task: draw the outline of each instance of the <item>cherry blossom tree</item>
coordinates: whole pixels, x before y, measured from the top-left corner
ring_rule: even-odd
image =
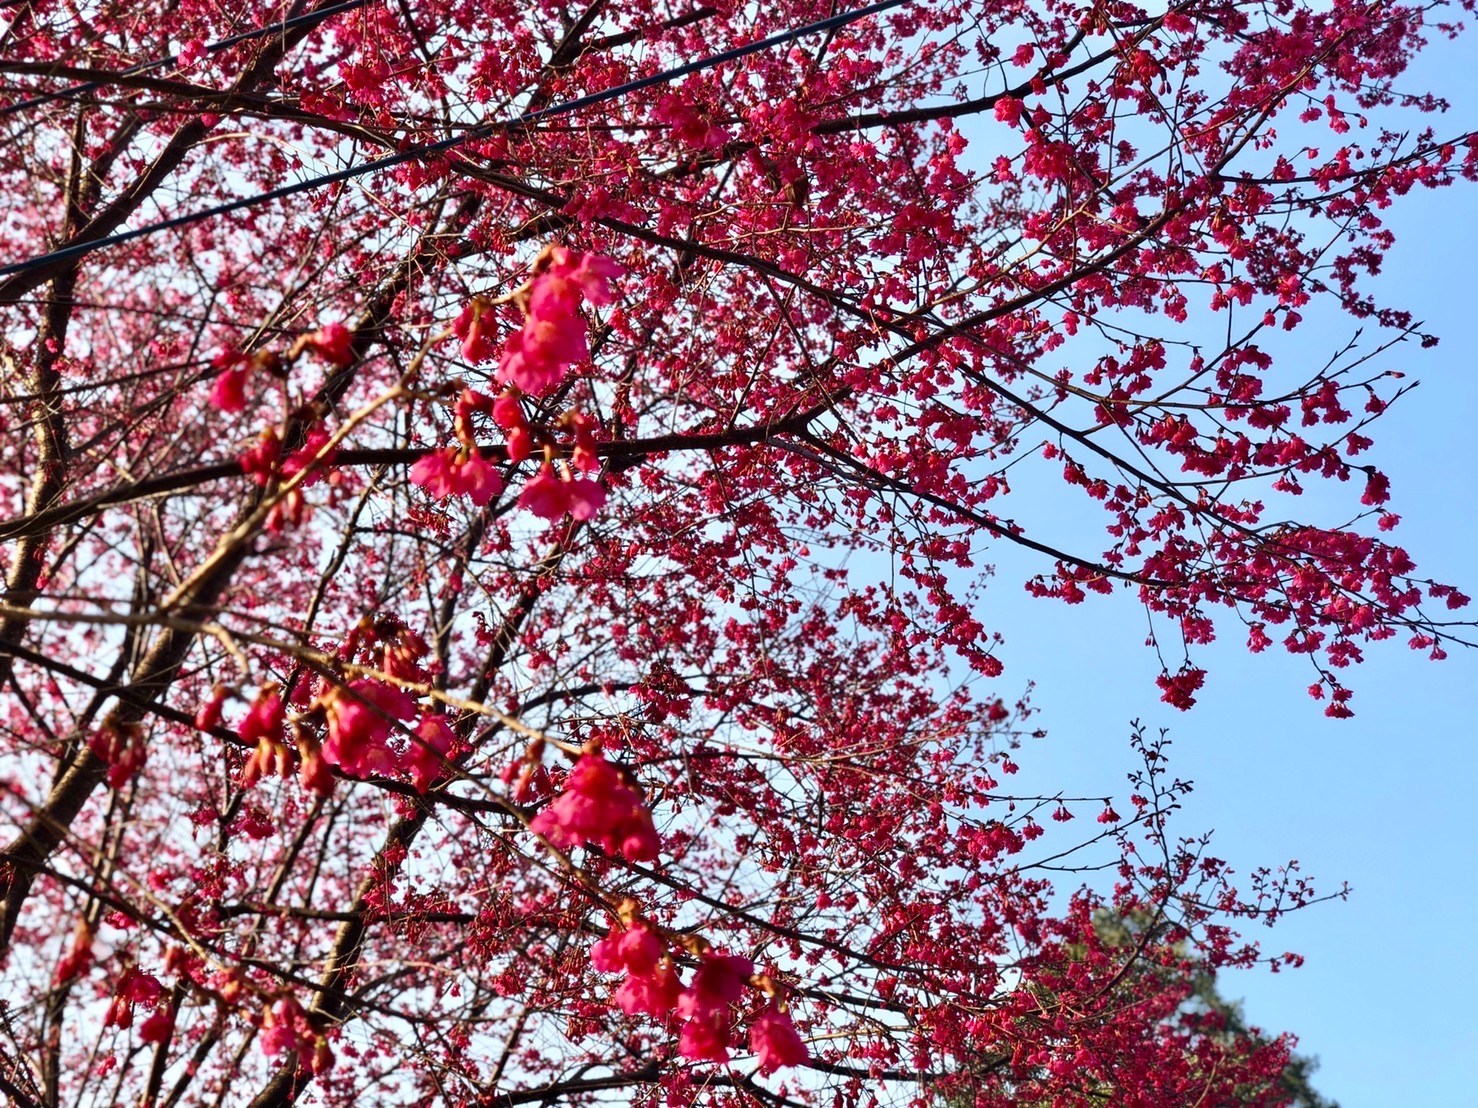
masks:
[[[13,0],[0,9],[0,169],[5,189],[0,658],[5,828],[0,864],[0,1089],[17,1104],[978,1104],[1287,1104],[1291,1039],[1209,1018],[1190,981],[1265,957],[1234,930],[1317,898],[1293,868],[1238,875],[1171,819],[1183,792],[1162,741],[1137,730],[1123,798],[1013,795],[1019,740],[1034,732],[1024,678],[1004,672],[979,594],[991,548],[1018,543],[1042,558],[1029,589],[1047,600],[1142,604],[1164,669],[1154,696],[1187,709],[1205,678],[1195,650],[1221,633],[1294,654],[1327,714],[1351,712],[1350,669],[1371,642],[1396,638],[1436,656],[1466,635],[1461,591],[1424,578],[1401,547],[1371,424],[1402,392],[1407,339],[1429,345],[1406,306],[1373,299],[1392,203],[1478,174],[1478,143],[1403,75],[1424,40],[1460,30],[1443,4],[890,0],[857,11],[807,3],[516,6],[446,0],[219,4]],[[1106,529],[1101,542],[1070,549],[1009,493],[1036,471]],[[1279,356],[1279,336],[1308,318],[1351,320],[1317,369]],[[1137,921],[1132,943],[1104,933],[1104,914]]]

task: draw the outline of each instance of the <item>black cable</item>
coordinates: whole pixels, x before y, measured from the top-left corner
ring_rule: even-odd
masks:
[[[348,180],[430,155],[445,152],[466,142],[490,136],[499,129],[517,127],[607,101],[787,43],[810,34],[836,29],[864,18],[911,2],[911,0],[881,0],[871,5],[843,13],[742,46],[614,87],[522,114],[509,122],[481,124],[455,136],[433,143],[409,147],[404,151],[352,167],[228,202],[87,242],[77,243],[25,260],[0,267],[0,277],[15,275],[153,234]]]
[[[333,16],[362,7],[371,0],[346,0],[337,4],[233,36],[204,46],[205,53],[216,53],[250,40],[268,36],[304,26],[310,26]],[[111,79],[97,79],[73,85],[57,91],[43,94],[0,108],[0,118],[37,106],[74,97],[110,84]],[[179,58],[177,53],[165,57],[136,64],[109,76],[116,77],[128,77],[172,65]]]

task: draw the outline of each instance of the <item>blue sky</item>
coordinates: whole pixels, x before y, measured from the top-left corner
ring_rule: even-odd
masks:
[[[1270,952],[1293,950],[1307,956],[1304,968],[1275,975],[1263,970],[1228,975],[1223,994],[1245,998],[1249,1020],[1271,1031],[1291,1030],[1321,1063],[1315,1086],[1346,1108],[1420,1108],[1474,1103],[1473,1061],[1478,1058],[1478,967],[1461,936],[1478,920],[1477,751],[1473,701],[1478,689],[1478,652],[1456,650],[1448,661],[1434,663],[1397,640],[1374,647],[1348,678],[1356,693],[1354,720],[1328,720],[1304,689],[1314,678],[1305,661],[1275,651],[1249,656],[1235,625],[1224,628],[1226,639],[1197,656],[1211,675],[1194,711],[1180,713],[1158,701],[1156,655],[1143,646],[1146,617],[1130,597],[1094,598],[1076,608],[1026,597],[1020,582],[1045,567],[1034,555],[996,548],[988,556],[999,572],[983,599],[982,621],[1005,635],[1003,689],[1035,681],[1033,700],[1049,737],[1024,751],[1021,782],[1072,793],[1125,795],[1130,719],[1171,728],[1173,771],[1196,782],[1177,827],[1185,834],[1215,828],[1214,852],[1242,872],[1295,858],[1329,890],[1350,882],[1350,900],[1317,906],[1256,934]],[[1478,595],[1478,511],[1478,377],[1472,370],[1478,196],[1471,185],[1411,195],[1390,216],[1399,239],[1377,287],[1387,303],[1412,308],[1443,341],[1434,351],[1400,346],[1381,361],[1422,384],[1376,423],[1374,461],[1392,477],[1393,509],[1404,519],[1391,538],[1413,553],[1420,572]],[[1478,125],[1477,34],[1457,43],[1436,43],[1405,87],[1437,91],[1455,102],[1439,131],[1453,134]],[[1286,353],[1321,363],[1348,338],[1353,326],[1320,324],[1300,328]],[[1326,524],[1358,511],[1358,488],[1347,486],[1293,507]],[[1078,533],[1100,543],[1085,512]]]

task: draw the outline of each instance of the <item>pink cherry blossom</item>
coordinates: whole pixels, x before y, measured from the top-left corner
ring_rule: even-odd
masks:
[[[207,732],[212,731],[221,724],[224,703],[229,690],[224,686],[217,685],[214,689],[210,698],[197,712],[194,722],[196,729]]]
[[[353,332],[343,324],[335,322],[327,325],[308,336],[307,345],[331,363],[342,366],[352,363],[355,357],[353,346],[355,337]]]
[[[456,477],[456,470],[459,463],[460,449],[456,447],[448,447],[424,455],[413,464],[410,471],[410,480],[435,497],[448,498],[458,494],[459,482]]]
[[[678,1005],[678,1015],[690,1019],[706,1019],[719,1010],[725,1011],[742,997],[747,980],[754,974],[754,966],[751,960],[739,956],[711,953],[704,956],[696,973]]]
[[[148,747],[145,731],[138,724],[109,722],[104,724],[88,743],[93,754],[108,764],[106,779],[110,787],[118,790],[141,771],[147,759]]]
[[[282,741],[285,716],[284,707],[276,686],[263,689],[258,695],[239,727],[242,740],[247,743],[255,743],[264,739]]]
[[[456,475],[460,492],[479,506],[486,506],[504,490],[503,480],[496,467],[475,449],[465,451]]]
[[[141,972],[134,968],[128,968],[119,980],[108,1010],[104,1018],[104,1027],[115,1026],[126,1029],[132,1026],[135,1004],[151,1004],[159,999],[163,991],[162,985],[156,977],[151,974]]]
[[[606,973],[624,972],[638,974],[649,974],[664,954],[664,943],[658,935],[642,922],[638,921],[628,928],[613,928],[609,934],[591,947],[591,960],[596,969]]]
[[[623,271],[608,258],[574,252],[562,247],[549,248],[546,267],[531,279],[524,327],[507,338],[499,367],[500,379],[533,396],[543,394],[562,381],[569,366],[589,358],[585,324],[578,310],[581,297],[593,304],[608,304],[611,299],[609,280]]]
[[[323,452],[333,435],[323,428],[316,428],[307,434],[304,446],[288,455],[282,462],[281,475],[286,480],[308,469],[311,464],[314,468],[301,482],[299,487],[308,487],[322,480],[338,449]]]
[[[477,506],[485,506],[503,491],[503,481],[495,465],[483,458],[479,450],[462,447],[449,447],[426,454],[413,464],[410,474],[411,481],[425,489],[434,496],[445,498],[466,494]]]
[[[401,758],[401,767],[410,776],[412,783],[418,792],[425,793],[433,781],[443,773],[445,756],[452,750],[457,738],[444,716],[425,716],[414,730],[414,737]]]
[[[1021,100],[1012,96],[1001,96],[994,105],[994,115],[997,120],[1006,124],[1011,127],[1019,126],[1024,106]]]
[[[622,1011],[629,1015],[643,1014],[658,1019],[665,1019],[672,1013],[682,992],[681,982],[670,963],[664,960],[657,963],[649,974],[630,974],[615,993],[613,998]]]
[[[219,374],[214,381],[209,397],[209,403],[218,410],[229,413],[241,412],[246,407],[245,388],[247,370],[239,368],[228,368]]]
[[[709,1061],[726,1064],[730,1059],[729,1046],[731,1031],[729,1020],[725,1017],[701,1021],[691,1021],[683,1025],[679,1034],[678,1051],[680,1055],[693,1061]]]
[[[155,1010],[139,1027],[139,1037],[142,1042],[149,1043],[163,1043],[167,1041],[173,1032],[175,1021],[167,1006]]]
[[[607,495],[605,488],[597,482],[583,478],[578,478],[568,483],[568,511],[575,520],[587,521],[594,518],[606,501]]]
[[[297,775],[299,783],[304,789],[325,797],[332,793],[334,785],[334,775],[320,748],[315,744],[302,751]]]
[[[550,250],[550,264],[547,274],[548,282],[543,287],[544,295],[566,297],[564,287],[573,286],[592,304],[602,306],[611,303],[613,298],[609,282],[623,275],[626,269],[612,259],[601,255],[573,251],[561,246],[552,246]]]
[[[262,1012],[258,1044],[263,1053],[271,1058],[286,1052],[296,1055],[299,1064],[317,1076],[330,1070],[334,1063],[334,1056],[324,1036],[316,1030],[310,1017],[293,998],[287,997],[267,1006]]]
[[[564,792],[531,821],[530,828],[557,847],[568,849],[593,842],[611,854],[621,853],[633,861],[651,861],[657,857],[660,845],[651,817],[637,792],[624,782],[619,771],[599,753],[583,755],[567,778]]]
[[[521,331],[509,336],[499,367],[499,378],[531,395],[543,394],[562,381],[569,365],[590,356],[585,336],[585,324],[575,313],[550,317],[530,316]]]
[[[679,998],[676,1007],[677,1016],[686,1020],[679,1038],[678,1052],[691,1060],[726,1062],[729,1058],[728,1047],[732,1030],[732,1006],[743,996],[745,985],[754,972],[753,962],[742,957],[711,953],[705,955],[692,981]]]
[[[491,308],[478,298],[473,298],[453,323],[454,334],[462,341],[461,349],[464,359],[475,364],[488,361],[497,356],[497,349],[490,336],[489,318],[491,314]]]
[[[430,648],[422,637],[404,626],[400,626],[384,640],[381,667],[387,675],[402,681],[425,682],[430,676],[420,662],[430,653]]]
[[[533,441],[530,432],[525,428],[514,428],[508,431],[505,444],[505,449],[509,462],[516,464],[528,459],[533,453]]]
[[[511,391],[504,391],[493,401],[491,409],[492,418],[497,425],[507,431],[527,427],[527,421],[523,408],[517,395]]]
[[[768,1075],[781,1068],[803,1064],[809,1059],[809,1053],[790,1016],[772,1003],[765,1009],[751,1026],[749,1038],[751,1049],[757,1057],[760,1075]]]
[[[395,721],[413,718],[416,708],[408,696],[396,687],[372,679],[364,678],[350,682],[345,688],[333,690],[325,699],[328,716],[328,737],[322,748],[324,758],[350,775],[364,778],[394,773],[398,761],[386,745]]]
[[[281,451],[281,444],[275,429],[268,428],[260,432],[256,441],[239,455],[239,463],[244,474],[251,476],[258,485],[266,485],[270,480],[277,460]]]
[[[629,1015],[644,1014],[663,1019],[672,1012],[682,992],[682,986],[665,953],[666,942],[644,921],[637,920],[627,927],[614,927],[606,937],[591,948],[591,964],[601,972],[626,974],[626,978],[613,996],[617,1005]]]
[[[518,506],[542,518],[553,521],[559,519],[569,511],[570,505],[568,484],[557,477],[550,462],[545,462],[537,475],[526,483],[519,497]]]

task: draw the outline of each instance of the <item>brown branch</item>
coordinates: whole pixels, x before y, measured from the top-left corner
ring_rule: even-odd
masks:
[[[1009,97],[1019,99],[1035,94],[1034,83],[1039,79],[1048,87],[1053,87],[1074,76],[1086,71],[1119,54],[1122,49],[1116,46],[1068,68],[1048,71],[1045,67],[1037,75],[1001,92],[950,104],[857,114],[820,123],[810,129],[817,134],[837,134],[873,128],[958,118],[991,110],[1001,100]],[[1069,54],[1079,46],[1087,33],[1081,28],[1069,43],[1060,48],[1058,53]]]
[[[17,539],[51,528],[83,519],[104,508],[139,501],[243,475],[241,463],[234,460],[179,471],[137,481],[126,482],[82,500],[55,506],[0,522],[0,542]],[[684,451],[709,451],[731,446],[745,445],[800,431],[826,409],[818,406],[765,424],[719,432],[659,435],[643,439],[598,444],[597,453],[624,468],[660,454]],[[414,463],[435,448],[372,448],[340,450],[333,458],[332,467],[376,466]],[[506,451],[502,443],[479,447],[484,459],[506,461]]]

